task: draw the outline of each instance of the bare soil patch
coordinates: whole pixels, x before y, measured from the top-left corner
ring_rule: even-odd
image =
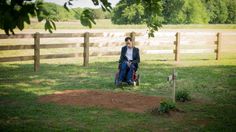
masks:
[[[41,103],[55,103],[61,105],[75,105],[89,107],[101,107],[111,109],[118,109],[124,111],[130,112],[143,113],[152,109],[156,107],[159,107],[160,103],[163,98],[162,97],[152,96],[146,96],[138,94],[123,92],[111,92],[95,90],[64,90],[66,91],[59,92],[53,93],[55,94],[41,96],[39,99],[40,104]]]

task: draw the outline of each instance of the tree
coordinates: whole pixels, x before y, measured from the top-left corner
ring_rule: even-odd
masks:
[[[0,29],[3,29],[8,36],[10,33],[14,34],[14,29],[17,28],[21,30],[25,29],[24,28],[24,24],[30,24],[30,16],[35,17],[37,17],[38,21],[41,22],[45,19],[45,30],[49,30],[50,33],[52,33],[52,30],[56,30],[56,28],[55,21],[59,21],[57,16],[55,16],[58,11],[57,9],[49,10],[48,11],[45,5],[45,4],[42,0],[1,0],[0,3]],[[92,27],[92,23],[96,24],[95,23],[92,11],[88,9],[84,9],[80,16],[81,24],[85,26]],[[110,11],[111,9],[111,4],[106,0],[92,0],[95,6],[96,5],[100,5],[104,11]],[[64,8],[68,11],[70,11],[69,6],[71,6],[73,0],[65,0]]]
[[[236,24],[236,1],[232,0],[228,0],[226,4],[227,6],[228,16],[226,20],[226,23],[232,24]]]
[[[116,24],[136,24],[145,23],[147,26],[149,30],[149,34],[148,32],[149,37],[153,37],[154,35],[153,36],[154,31],[157,31],[160,26],[161,28],[163,18],[161,14],[162,8],[161,0],[121,0],[116,6],[112,14],[112,22]]]
[[[44,19],[46,19],[45,27],[48,27],[48,23],[51,24],[50,22],[52,22],[52,25],[54,25],[53,21],[50,21],[51,20],[55,18],[41,18],[42,14],[46,14],[45,13],[42,6],[42,2],[40,1],[30,2],[32,1],[16,0],[10,0],[12,1],[6,0],[1,0],[0,3],[0,28],[4,30],[6,34],[8,34],[9,36],[10,31],[13,35],[14,33],[14,31],[13,31],[16,27],[21,30],[25,29],[24,28],[24,23],[30,24],[30,16],[37,16],[38,20],[41,21]],[[54,27],[52,26],[51,26],[52,28]]]
[[[46,13],[51,17],[56,17],[53,19],[56,19],[58,21],[66,21],[75,19],[74,14],[74,12],[70,12],[66,11],[66,9],[61,6],[54,3],[51,3],[45,2],[43,5],[44,10],[49,13]]]
[[[185,15],[185,19],[184,23],[187,24],[204,24],[208,23],[209,19],[209,17],[206,11],[206,9],[204,5],[201,1],[202,0],[185,0],[185,2],[183,8],[183,14]]]
[[[109,19],[110,17],[110,12],[105,12],[100,8],[98,9],[92,9],[94,14],[94,18],[97,19]]]
[[[82,8],[76,7],[78,8],[73,8],[73,10],[75,13],[74,14],[74,18],[78,20],[79,20],[83,10]]]
[[[179,24],[183,23],[185,18],[182,10],[183,6],[184,6],[185,0],[162,0],[163,8],[162,12],[164,19],[163,23],[168,24]]]
[[[21,30],[25,29],[24,28],[24,23],[30,24],[30,15],[37,18],[39,22],[45,20],[45,30],[49,30],[50,33],[54,29],[56,29],[56,26],[54,22],[57,21],[54,17],[50,17],[49,12],[44,9],[42,0],[1,0],[0,3],[0,28],[4,30],[6,34],[10,35],[10,31],[13,35],[14,33],[13,29],[18,28]],[[154,31],[157,31],[160,26],[161,28],[161,4],[160,0],[136,0],[136,4],[141,4],[141,5],[144,9],[145,18],[144,21],[149,29],[149,36],[153,36]],[[80,20],[82,25],[87,26],[92,29],[92,24],[96,24],[93,12],[89,9],[84,9],[86,10],[83,10],[80,16]],[[106,0],[91,0],[95,6],[101,6],[102,10],[105,11],[111,11],[112,7],[111,8],[111,3]],[[73,0],[67,0],[64,5],[64,8],[68,11],[70,11],[69,7],[73,4]],[[131,0],[129,1],[133,1],[135,0]]]
[[[144,9],[140,2],[138,5],[135,1],[129,2],[131,1],[121,0],[113,10],[112,17],[111,19],[114,24],[141,24],[145,22],[143,21],[145,17],[144,14]]]
[[[221,23],[225,23],[227,19],[228,15],[227,7],[226,5],[226,1],[224,0],[205,0],[204,3],[205,1],[205,5],[210,18],[209,24],[210,23],[214,23],[212,24]]]

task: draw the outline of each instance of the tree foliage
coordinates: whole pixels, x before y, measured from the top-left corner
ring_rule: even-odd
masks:
[[[45,19],[45,25],[44,23],[45,30],[48,30],[52,34],[52,30],[56,30],[55,20],[56,21],[60,20],[66,18],[67,18],[68,14],[64,13],[60,13],[66,11],[61,11],[64,9],[59,8],[54,4],[46,3],[46,4],[41,0],[1,0],[0,3],[0,29],[3,29],[8,36],[10,33],[14,34],[14,29],[18,28],[18,29],[22,30],[24,29],[24,25],[25,23],[30,24],[30,16],[35,17],[37,18],[39,22],[41,22]],[[85,26],[92,27],[92,24],[95,24],[94,18],[95,19],[93,12],[89,9],[84,9],[79,16],[80,16],[81,24]],[[103,11],[111,11],[112,8],[110,3],[106,0],[90,0],[92,1],[94,5],[98,6],[100,5]],[[64,8],[69,12],[70,12],[70,6],[72,6],[72,4],[73,0],[65,0]]]
[[[101,9],[103,8],[99,8],[97,9],[91,9],[93,10],[94,18],[97,19],[110,19],[111,17],[111,12],[105,12]]]
[[[163,9],[162,13],[164,18],[164,23],[167,24],[204,24],[208,23],[209,19],[210,19],[205,6],[202,2],[201,0],[162,0],[163,5]]]
[[[39,21],[42,21],[44,18],[41,16],[45,13],[43,10],[41,1],[35,1],[35,2],[20,0],[1,0],[0,3],[0,28],[4,30],[6,34],[10,35],[10,31],[13,35],[14,33],[13,29],[17,28],[21,30],[25,29],[24,28],[24,23],[30,24],[30,16],[37,16]],[[45,27],[46,25],[47,27],[51,24],[55,24],[50,21],[52,19],[46,19]],[[51,26],[52,28],[54,27],[52,26]]]
[[[8,36],[10,33],[14,34],[14,29],[17,28],[21,30],[25,29],[24,28],[24,24],[30,24],[30,17],[35,17],[37,18],[39,22],[45,21],[44,28],[45,26],[45,30],[47,30],[51,33],[53,32],[51,31],[56,30],[55,20],[56,21],[61,21],[68,20],[71,15],[62,7],[58,5],[51,3],[45,3],[41,0],[34,0],[36,1],[30,0],[1,0],[0,3],[0,29],[3,29]]]
[[[78,7],[77,8],[73,8],[73,12],[75,12],[73,15],[74,19],[79,20],[82,12],[84,10],[82,8]]]
[[[171,23],[172,24],[179,24],[184,22],[184,14],[182,9],[184,5],[185,1],[183,0],[162,0],[163,5],[163,9],[162,14],[164,18],[164,19],[163,23],[167,24]]]
[[[204,2],[207,9],[207,13],[209,14],[210,18],[209,24],[210,23],[214,23],[212,24],[221,23],[225,23],[227,19],[228,15],[228,9],[227,11],[226,1],[224,0],[205,0]]]
[[[96,24],[95,20],[95,16],[93,10],[91,9],[84,9],[80,15],[80,21],[83,26],[89,26],[87,27],[92,28],[92,24]],[[99,6],[99,4],[104,12],[106,11],[111,12],[112,6],[111,8],[111,4],[112,3],[108,2],[108,0],[91,0],[95,6]],[[70,11],[69,7],[74,4],[71,3],[75,0],[69,0],[64,4],[64,8],[68,10],[69,11]]]
[[[228,16],[226,20],[226,23],[232,24],[236,24],[236,1],[234,0],[228,0],[226,4],[227,6],[228,12]]]
[[[159,27],[161,27],[162,20],[161,13],[162,9],[161,0],[128,0],[130,1],[125,0],[121,0],[116,6],[113,10],[111,19],[113,23],[118,24],[140,24],[145,23],[149,29],[149,36],[153,36],[153,32],[158,30]]]
[[[25,29],[24,28],[24,22],[25,22],[30,25],[30,20],[29,15],[37,17],[39,22],[45,20],[45,29],[50,31],[51,33],[53,29],[56,29],[55,21],[58,21],[58,17],[53,15],[57,14],[57,9],[49,10],[46,9],[43,2],[39,0],[1,0],[0,3],[0,13],[3,14],[0,18],[0,28],[5,30],[6,34],[8,35],[10,31],[13,35],[14,34],[13,30],[17,27],[21,30]],[[149,36],[153,36],[153,32],[158,30],[158,29],[161,25],[161,11],[162,7],[161,4],[161,0],[131,0],[127,1],[129,2],[133,2],[135,1],[136,3],[139,7],[134,9],[144,8],[143,9],[145,10],[138,12],[141,14],[145,14],[143,19],[142,21],[147,24],[147,26],[149,29]],[[82,25],[87,26],[91,28],[92,24],[96,24],[94,20],[95,18],[94,12],[90,9],[86,9],[82,11],[82,12],[79,16]],[[103,11],[111,11],[112,7],[111,8],[111,3],[107,0],[91,0],[95,6],[101,6],[101,7]],[[64,5],[64,8],[68,11],[70,11],[70,6],[74,5],[73,4],[73,0],[67,0]],[[136,15],[137,16],[133,18],[131,14],[125,14],[126,16],[134,19],[135,20],[140,20],[140,16]]]
[[[232,23],[230,24],[236,23],[236,1],[234,0],[162,0],[163,4],[163,11],[162,11],[164,19],[164,23],[167,24],[197,24],[206,23],[204,24],[210,23],[215,24]]]
[[[144,8],[141,3],[136,3],[136,1],[131,1],[121,0],[113,10],[112,19],[111,19],[113,23],[118,24],[141,24],[145,22],[143,21],[145,17],[144,14]]]
[[[39,22],[45,21],[44,28],[50,32],[56,29],[55,21],[66,21],[75,19],[79,19],[82,25],[87,26],[91,29],[93,24],[96,24],[95,19],[104,19],[111,18],[112,22],[116,24],[146,24],[149,29],[149,36],[153,36],[153,32],[158,30],[159,27],[161,27],[162,23],[167,24],[185,24],[226,23],[236,23],[236,0],[121,0],[112,11],[111,3],[107,0],[91,0],[95,6],[100,6],[100,9],[90,9],[72,8],[73,2],[75,0],[65,0],[64,8],[61,6],[51,3],[45,3],[41,0],[0,0],[0,29],[4,30],[6,34],[14,34],[14,29],[19,28],[17,29],[24,30],[24,24],[30,24],[30,17],[36,17]]]
[[[164,24],[204,24],[211,23],[215,24],[220,23],[236,23],[236,1],[234,0],[161,0],[161,3],[158,5],[162,5],[156,12],[158,15],[158,11],[162,10],[161,15],[159,15],[159,20],[160,22],[162,20],[160,16],[162,16],[164,20],[163,21]],[[143,10],[148,9],[150,8],[145,8],[143,2],[142,4],[138,1],[132,0],[126,1],[128,0],[121,0],[116,6],[113,10],[112,15],[112,22],[116,24],[140,24],[145,23],[145,20],[149,15],[152,16]],[[145,2],[145,0],[142,1]]]
[[[66,9],[61,6],[54,3],[50,3],[46,2],[43,5],[44,9],[47,11],[49,16],[51,17],[55,17],[55,19],[57,19],[59,21],[65,21],[74,20],[75,18],[74,16],[75,12],[73,11],[68,12]]]
[[[201,1],[202,0],[185,0],[185,2],[183,8],[183,13],[185,17],[184,24],[207,24],[209,20],[209,17],[207,13],[206,9],[204,5]]]

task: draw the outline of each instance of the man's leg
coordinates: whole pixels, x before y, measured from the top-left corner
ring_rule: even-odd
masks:
[[[121,64],[119,78],[119,82],[122,82],[124,80],[126,73],[128,67],[126,62],[124,62]]]
[[[127,79],[128,83],[133,83],[133,77],[132,79],[134,71],[136,68],[134,65],[135,64],[131,64],[127,75]]]

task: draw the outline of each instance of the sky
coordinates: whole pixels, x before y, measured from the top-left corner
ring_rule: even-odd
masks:
[[[71,3],[73,3],[73,7],[80,7],[85,8],[83,7],[96,8],[100,8],[100,6],[94,6],[92,0],[75,0]],[[61,5],[65,4],[64,3],[68,1],[69,0],[43,0],[46,2],[50,2],[55,3]],[[113,7],[121,0],[107,0],[112,4],[112,8]]]

